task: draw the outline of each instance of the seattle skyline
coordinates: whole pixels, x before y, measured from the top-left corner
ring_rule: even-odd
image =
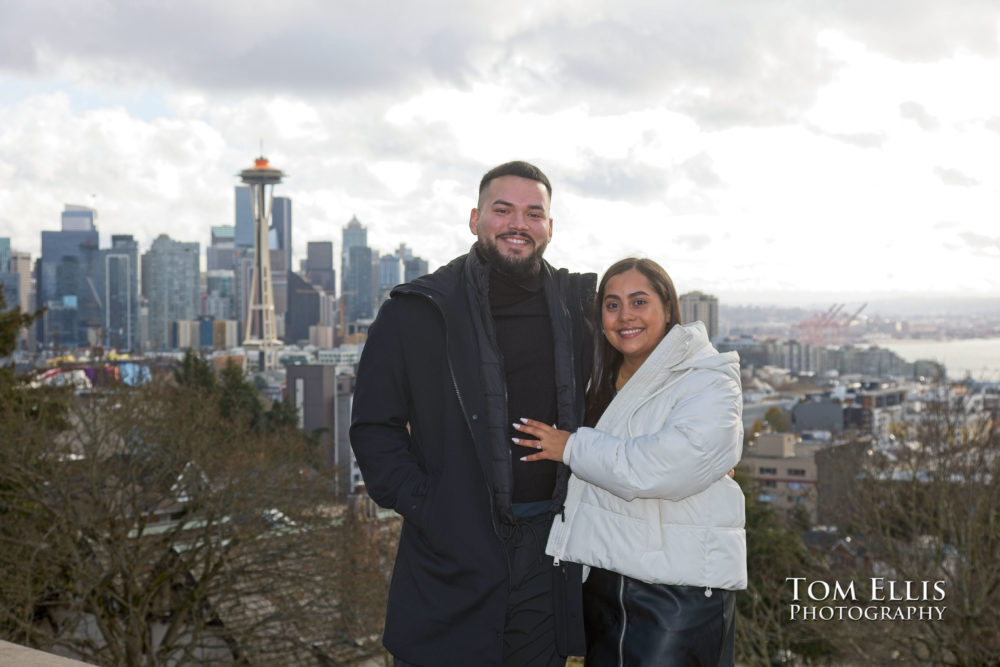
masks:
[[[212,225],[232,224],[234,175],[262,151],[288,178],[274,193],[295,200],[294,257],[303,258],[307,241],[339,240],[340,230],[354,215],[368,227],[370,246],[389,250],[404,242],[429,260],[432,269],[469,248],[468,216],[482,172],[501,161],[524,158],[540,166],[553,182],[554,237],[546,256],[553,264],[597,273],[625,254],[653,257],[670,272],[680,291],[708,291],[728,303],[805,303],[892,298],[1000,298],[1000,176],[992,165],[1000,149],[1000,92],[988,83],[1000,78],[1000,8],[984,3],[894,2],[804,9],[776,2],[746,3],[574,3],[573,7],[435,2],[378,6],[301,2],[246,11],[242,4],[180,2],[162,6],[44,0],[26,5],[5,2],[0,52],[0,200],[0,236],[10,236],[12,247],[38,256],[41,230],[57,230],[64,203],[96,207],[103,247],[112,234],[132,234],[144,249],[161,233],[206,245]]]

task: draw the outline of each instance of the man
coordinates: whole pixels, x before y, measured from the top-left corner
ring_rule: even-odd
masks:
[[[519,459],[536,450],[512,444],[513,422],[528,416],[573,431],[582,423],[584,387],[592,355],[588,317],[597,278],[554,269],[541,258],[552,234],[551,183],[536,166],[512,161],[488,171],[481,180],[477,207],[471,211],[469,227],[478,238],[471,251],[431,274],[395,288],[372,324],[359,366],[352,414],[351,441],[369,493],[381,506],[395,509],[404,519],[388,602],[384,643],[399,665],[507,665],[520,667],[564,665],[566,656],[583,654],[579,565],[555,564],[543,551],[552,520],[562,509],[569,472],[561,462],[527,463]]]

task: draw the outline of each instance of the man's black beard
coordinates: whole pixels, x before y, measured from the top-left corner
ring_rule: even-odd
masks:
[[[517,281],[534,278],[539,273],[545,246],[540,247],[536,245],[534,250],[528,257],[515,259],[502,254],[495,243],[480,242],[479,246],[484,259],[492,268]]]

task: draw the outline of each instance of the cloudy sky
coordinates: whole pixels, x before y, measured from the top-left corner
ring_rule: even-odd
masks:
[[[37,256],[41,230],[56,230],[64,203],[95,206],[103,240],[118,232],[134,234],[144,251],[158,234],[208,245],[210,225],[233,223],[235,175],[262,149],[288,176],[277,192],[293,199],[295,255],[304,257],[306,241],[333,240],[339,253],[340,229],[354,214],[368,227],[370,244],[384,253],[404,242],[436,266],[465,251],[473,239],[466,225],[481,173],[499,162],[521,158],[537,163],[553,180],[554,239],[546,256],[555,264],[597,272],[624,255],[639,254],[661,261],[682,291],[702,289],[733,303],[819,302],[896,295],[1000,297],[1000,5],[993,0],[719,1],[647,0],[536,2],[328,0],[0,0],[0,235]]]

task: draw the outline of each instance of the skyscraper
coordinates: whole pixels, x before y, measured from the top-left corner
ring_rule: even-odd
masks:
[[[709,338],[714,338],[718,333],[718,299],[714,296],[705,294],[699,291],[695,291],[678,296],[682,323],[688,323],[701,320],[705,325]]]
[[[219,270],[233,270],[234,266],[235,248],[234,240],[235,234],[235,226],[221,225],[211,227],[211,239],[210,244],[206,251],[206,267],[208,271]]]
[[[239,321],[236,313],[235,286],[235,272],[231,269],[214,269],[207,271],[205,278],[205,293],[202,300],[202,314],[215,320],[230,320]]]
[[[405,269],[403,258],[399,255],[384,255],[379,258],[378,286],[379,290],[379,304],[388,298],[392,288],[404,281]]]
[[[347,266],[343,271],[342,298],[344,303],[344,320],[348,323],[363,319],[371,318],[373,314],[373,298],[374,292],[373,269],[373,256],[372,249],[367,246],[354,246],[349,249]]]
[[[307,255],[305,267],[306,277],[311,284],[321,287],[330,295],[334,295],[336,291],[336,275],[333,265],[333,242],[308,242],[307,247]]]
[[[367,229],[360,222],[355,215],[342,230],[342,260],[346,259],[349,248],[359,246],[363,246],[367,247]]]
[[[341,294],[345,324],[359,320],[372,317],[375,287],[372,250],[367,244],[367,229],[353,216],[342,232],[342,275]]]
[[[272,221],[270,228],[270,249],[275,250],[282,250],[285,256],[284,262],[287,269],[292,269],[291,257],[292,249],[292,201],[289,197],[273,196]]]
[[[385,291],[403,282],[405,268],[403,258],[398,255],[382,255],[379,260],[379,284],[380,290]]]
[[[7,310],[8,309],[21,307],[21,276],[10,271],[10,256],[11,250],[9,238],[0,238],[0,289],[2,289]]]
[[[195,320],[199,312],[199,244],[195,242],[180,242],[171,240],[167,235],[160,235],[142,257],[142,280],[143,292],[148,301],[149,336],[152,350],[170,349],[170,323],[180,320]]]
[[[0,291],[2,291],[4,302],[4,306],[2,310],[15,309],[20,309],[20,297],[21,279],[19,275],[6,271],[0,271]]]
[[[29,253],[15,250],[11,250],[8,266],[9,273],[19,275],[19,285],[18,304],[20,305],[22,312],[31,312],[35,310],[34,300],[32,297],[32,261]]]
[[[249,186],[236,186],[234,191],[235,201],[234,240],[236,248],[254,248],[254,225]]]
[[[83,206],[67,204],[61,216],[61,227],[63,231],[96,231],[96,221],[97,213],[95,209]]]
[[[409,282],[421,276],[426,275],[429,271],[428,261],[419,257],[412,257],[409,259],[405,260],[404,282]]]
[[[46,306],[52,311],[39,322],[39,338],[47,344],[72,347],[102,342],[99,333],[104,326],[100,292],[100,259],[98,245],[98,232],[95,226],[96,210],[81,206],[66,205],[61,217],[62,229],[58,231],[42,231],[42,247],[37,289],[39,305]]]
[[[235,318],[239,323],[241,340],[246,331],[247,316],[249,312],[253,276],[254,252],[252,248],[237,248],[234,262],[234,274],[233,293],[235,312]]]
[[[234,267],[234,299],[236,310],[236,319],[240,322],[240,333],[241,341],[246,331],[246,318],[249,311],[252,284],[254,248],[254,226],[250,190],[248,186],[236,186],[234,190]]]
[[[320,323],[320,306],[323,293],[320,289],[310,284],[298,274],[291,272],[289,276],[289,308],[286,319],[284,339],[286,343],[294,344],[309,340],[309,328]]]
[[[9,238],[0,238],[0,289],[2,289],[7,309],[16,308],[21,306],[21,276],[10,271],[10,261],[11,247]]]
[[[408,248],[405,243],[401,243],[397,249],[395,255],[403,261],[403,273],[401,277],[401,282],[409,282],[419,277],[428,273],[428,262],[421,258],[413,255],[412,249]]]
[[[111,248],[102,250],[103,264],[102,268],[104,292],[102,296],[105,316],[104,324],[105,338],[104,344],[108,347],[122,351],[137,351],[141,349],[141,332],[139,322],[139,261],[138,244],[131,235],[113,235]]]
[[[271,255],[271,273],[275,312],[281,322],[288,308],[288,275],[292,268],[292,203],[290,198],[274,196],[272,207],[272,220],[269,230],[269,244]]]

